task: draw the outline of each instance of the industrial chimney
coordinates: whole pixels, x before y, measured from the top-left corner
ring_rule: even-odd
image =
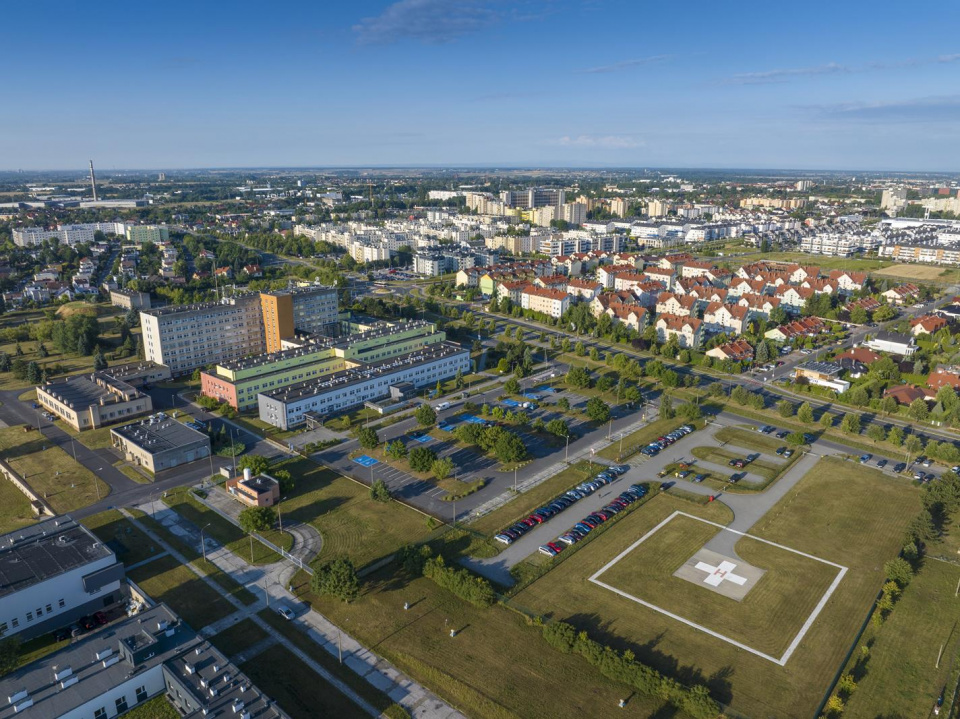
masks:
[[[98,201],[98,197],[97,190],[95,174],[92,159],[89,163],[90,171],[90,177],[92,188],[93,200],[94,202]]]

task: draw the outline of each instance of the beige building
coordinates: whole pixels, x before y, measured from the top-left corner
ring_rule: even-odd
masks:
[[[628,201],[623,198],[614,198],[610,203],[610,207],[611,213],[619,217],[623,218],[627,217],[628,211]]]
[[[545,314],[552,317],[559,318],[569,307],[571,299],[566,293],[558,290],[537,287],[531,285],[521,292],[521,304],[522,308]]]
[[[110,300],[112,305],[128,310],[133,309],[139,310],[151,308],[151,298],[149,293],[135,291],[121,290],[112,290],[110,293]]]
[[[193,429],[161,412],[136,423],[115,428],[111,430],[112,445],[123,453],[127,461],[133,462],[154,473],[186,464],[209,456],[211,452],[210,438],[206,434]]]
[[[246,468],[242,477],[235,477],[227,480],[226,489],[234,498],[250,507],[270,507],[276,505],[280,498],[280,488],[278,480],[266,474],[261,474],[253,476],[251,470]]]
[[[37,388],[38,403],[78,431],[94,429],[113,423],[127,420],[151,412],[153,407],[151,398],[143,394],[130,384],[113,376],[105,370],[88,375],[71,376],[62,381],[52,382]]]

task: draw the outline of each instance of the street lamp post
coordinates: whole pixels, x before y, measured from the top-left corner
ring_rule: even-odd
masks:
[[[200,533],[200,537],[202,553],[204,562],[206,562],[205,544],[203,534],[205,529],[211,525],[208,523],[201,528]]]
[[[515,467],[515,472],[514,470],[515,475],[514,488],[515,494],[517,491],[517,471],[518,469],[516,465]]]
[[[569,440],[569,435],[568,433],[566,437],[565,456],[565,462],[568,461]]]
[[[282,514],[280,508],[280,503],[286,499],[285,497],[279,499],[276,506],[277,510],[279,525],[279,530],[282,536],[283,533],[282,520]]]

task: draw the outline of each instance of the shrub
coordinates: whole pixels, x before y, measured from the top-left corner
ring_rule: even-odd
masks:
[[[359,596],[360,588],[360,582],[353,564],[349,559],[339,558],[326,563],[317,569],[311,580],[311,589],[320,594],[329,594],[339,598],[345,602],[351,601]]]
[[[436,458],[435,452],[425,447],[416,447],[408,454],[408,459],[411,469],[417,472],[429,472]]]
[[[370,491],[370,495],[373,500],[381,502],[389,502],[391,498],[389,490],[384,482],[378,479],[372,484]]]
[[[489,581],[472,573],[468,569],[447,567],[441,556],[425,560],[423,567],[423,575],[462,599],[480,607],[487,607],[493,604],[496,598],[495,593]]]

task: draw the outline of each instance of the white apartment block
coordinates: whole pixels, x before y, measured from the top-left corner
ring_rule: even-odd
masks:
[[[571,298],[566,292],[533,286],[524,289],[521,294],[521,308],[538,312],[556,318],[561,317],[570,306]]]
[[[216,364],[254,354],[265,353],[265,336],[259,295],[251,294],[212,303],[168,307],[141,311],[140,316],[146,360],[169,366],[172,375],[181,375],[207,365]]]

